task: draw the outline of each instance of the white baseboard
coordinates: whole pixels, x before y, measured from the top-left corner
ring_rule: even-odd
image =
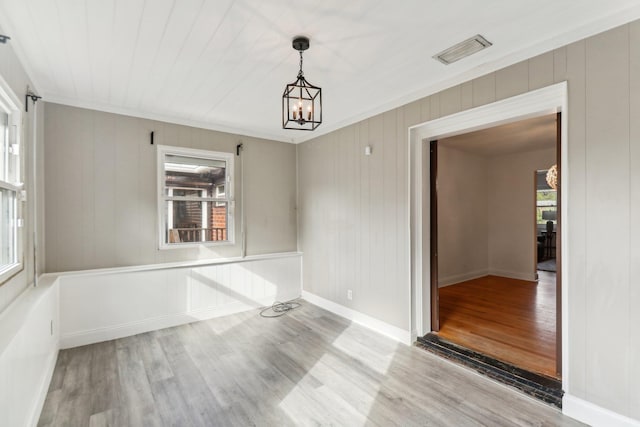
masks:
[[[47,361],[45,374],[42,378],[41,384],[39,388],[38,397],[34,405],[34,409],[31,413],[31,418],[28,424],[30,426],[37,427],[41,413],[46,399],[51,381],[55,368],[59,351],[56,348],[56,351],[52,353]]]
[[[489,274],[488,270],[479,270],[466,273],[447,276],[438,278],[438,286],[443,287],[482,277],[486,276]]]
[[[60,338],[60,349],[66,349],[116,339],[152,331],[186,324],[202,320],[225,316],[255,309],[261,307],[271,305],[274,301],[274,296],[261,299],[257,299],[254,304],[248,304],[240,302],[225,305],[224,307],[216,308],[199,309],[184,313],[179,313],[163,316],[145,319],[138,321],[101,328],[70,333],[62,334]]]
[[[636,427],[640,426],[640,421],[632,419],[589,402],[571,395],[565,394],[563,398],[562,410],[563,414],[590,425],[594,427]]]
[[[488,273],[490,275],[528,281],[536,281],[536,272],[530,273],[518,272],[503,270],[498,270],[490,269]]]
[[[364,326],[372,330],[404,344],[412,345],[412,336],[411,331],[402,329],[390,324],[344,306],[311,293],[303,290],[302,293],[302,298],[311,303],[360,325]]]

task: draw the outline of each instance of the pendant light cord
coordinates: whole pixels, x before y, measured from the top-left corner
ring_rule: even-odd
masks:
[[[304,73],[303,72],[303,51],[300,51],[300,67],[299,71],[298,78],[303,77]]]

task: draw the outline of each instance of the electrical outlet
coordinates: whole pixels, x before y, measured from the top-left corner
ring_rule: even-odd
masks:
[[[351,289],[350,288],[347,292],[347,296],[348,300],[352,300],[353,298],[353,294]]]

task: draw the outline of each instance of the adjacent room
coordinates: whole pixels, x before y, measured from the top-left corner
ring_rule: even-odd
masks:
[[[559,247],[555,238],[556,220],[557,206],[557,181],[550,187],[546,180],[549,168],[557,168],[558,132],[559,116],[550,114],[459,135],[431,142],[432,167],[431,172],[432,199],[431,220],[436,222],[437,238],[431,248],[434,257],[432,277],[438,293],[437,304],[430,310],[439,318],[432,323],[433,339],[440,338],[479,352],[485,364],[488,356],[526,370],[557,379],[561,378],[561,358],[557,357],[557,319],[562,314],[556,311],[556,293],[561,294],[554,271],[541,271],[541,267],[551,270]]]
[[[640,6],[636,0],[437,2],[311,2],[222,0],[4,0],[0,2],[0,426],[357,426],[372,425],[639,426],[640,418],[640,309],[640,121]]]

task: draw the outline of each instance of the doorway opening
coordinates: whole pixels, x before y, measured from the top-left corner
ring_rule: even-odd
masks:
[[[432,331],[442,338],[520,368],[553,378],[560,378],[561,363],[557,363],[556,342],[558,338],[556,292],[560,290],[555,271],[538,271],[539,262],[555,263],[556,253],[560,250],[557,237],[557,205],[560,201],[557,191],[546,183],[538,182],[539,171],[550,169],[553,187],[557,187],[557,165],[559,115],[553,114],[533,118],[430,142],[431,186]],[[536,220],[532,227],[532,211]],[[530,192],[536,188],[533,200]]]
[[[419,124],[409,128],[409,162],[410,204],[409,226],[411,261],[411,322],[414,340],[418,339],[419,346],[433,329],[438,329],[439,315],[433,312],[440,298],[438,284],[434,279],[432,266],[438,266],[430,257],[431,249],[437,241],[437,230],[430,226],[431,210],[430,176],[432,167],[439,168],[430,162],[430,141],[442,140],[454,136],[533,118],[562,112],[557,129],[559,145],[557,157],[559,186],[565,196],[568,185],[566,159],[567,147],[567,83],[563,82]],[[553,380],[559,394],[555,403],[560,406],[562,391],[569,382],[569,340],[567,327],[569,270],[563,262],[570,255],[570,248],[565,239],[569,229],[560,219],[566,216],[566,204],[557,206],[558,218],[557,237],[561,251],[557,255],[557,271],[558,283],[566,284],[556,290],[556,353],[556,363],[562,368],[560,381],[546,376],[541,377]],[[532,242],[530,248],[532,254],[536,249],[536,236],[533,225],[534,211],[532,207],[528,221]],[[536,271],[536,261],[532,255],[529,264]],[[531,195],[532,184],[527,193],[533,204],[534,199]],[[449,235],[453,239],[460,237],[455,235]]]

